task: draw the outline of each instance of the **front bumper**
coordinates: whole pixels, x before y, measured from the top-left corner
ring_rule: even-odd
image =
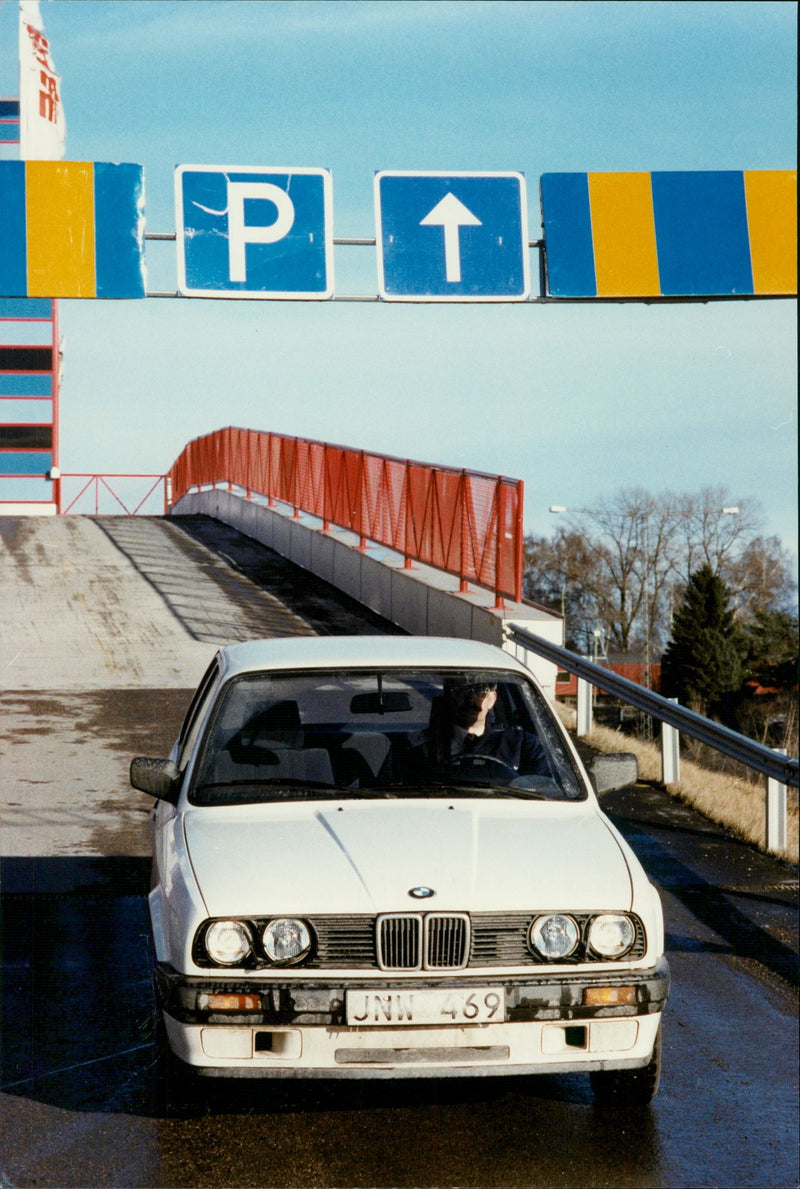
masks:
[[[333,980],[329,983],[281,981],[275,978],[189,977],[162,965],[156,969],[156,981],[171,1048],[184,1061],[206,1075],[286,1077],[476,1076],[600,1070],[641,1067],[649,1061],[669,987],[669,968],[664,958],[651,968],[501,978],[420,980],[415,986],[467,988],[471,985],[503,986],[507,1003],[503,1021],[459,1026],[347,1027],[344,1014],[345,990],[366,989],[376,992],[398,986],[390,980]],[[253,995],[260,1009],[235,1013],[206,1011],[199,1006],[207,993]],[[583,999],[588,988],[634,987],[634,1002],[588,1006]]]

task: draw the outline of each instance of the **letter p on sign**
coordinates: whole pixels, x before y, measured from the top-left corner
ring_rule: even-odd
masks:
[[[295,217],[295,208],[287,192],[273,183],[228,181],[227,189],[228,199],[228,227],[229,277],[232,282],[246,282],[246,247],[247,243],[271,244],[283,239],[291,230]],[[248,224],[246,220],[245,205],[246,200],[258,200],[272,204],[276,213],[274,220],[266,225]]]

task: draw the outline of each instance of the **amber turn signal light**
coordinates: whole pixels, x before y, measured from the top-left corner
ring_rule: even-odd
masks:
[[[206,993],[198,995],[198,1006],[199,1010],[216,1011],[230,1011],[237,1012],[260,1011],[262,1006],[260,995],[231,993]]]
[[[583,989],[583,1005],[590,1006],[624,1005],[636,1003],[636,988],[632,986],[596,986]]]

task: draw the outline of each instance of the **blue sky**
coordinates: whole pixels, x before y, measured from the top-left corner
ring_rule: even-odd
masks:
[[[539,235],[538,178],[548,171],[795,168],[796,7],[794,3],[590,2],[402,2],[45,0],[40,7],[63,85],[69,159],[134,162],[145,166],[147,231],[174,231],[173,172],[178,163],[331,168],[336,237],[374,237],[373,171],[520,170],[527,178],[530,237]],[[75,471],[164,471],[190,438],[233,423],[525,479],[527,531],[550,532],[549,504],[588,507],[626,485],[691,493],[712,485],[762,504],[765,530],[797,548],[796,302],[786,300],[674,305],[429,305],[148,299],[138,302],[61,302],[65,358],[62,394],[62,468]],[[377,293],[375,249],[336,248],[336,295]],[[16,94],[16,2],[0,0],[0,94]],[[148,244],[149,289],[176,288],[175,245]],[[539,254],[530,252],[535,292]]]

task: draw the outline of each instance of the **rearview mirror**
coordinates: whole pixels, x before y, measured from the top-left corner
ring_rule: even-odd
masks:
[[[591,766],[590,772],[594,782],[596,792],[600,794],[621,789],[637,783],[638,777],[638,759],[633,753],[614,753],[596,756]]]
[[[179,771],[173,760],[147,757],[137,757],[132,760],[130,767],[130,783],[136,789],[154,797],[176,804],[179,790]]]
[[[384,691],[380,693],[372,692],[357,694],[352,698],[349,711],[353,714],[374,714],[383,715],[389,713],[403,713],[411,710],[411,699],[406,691]]]

